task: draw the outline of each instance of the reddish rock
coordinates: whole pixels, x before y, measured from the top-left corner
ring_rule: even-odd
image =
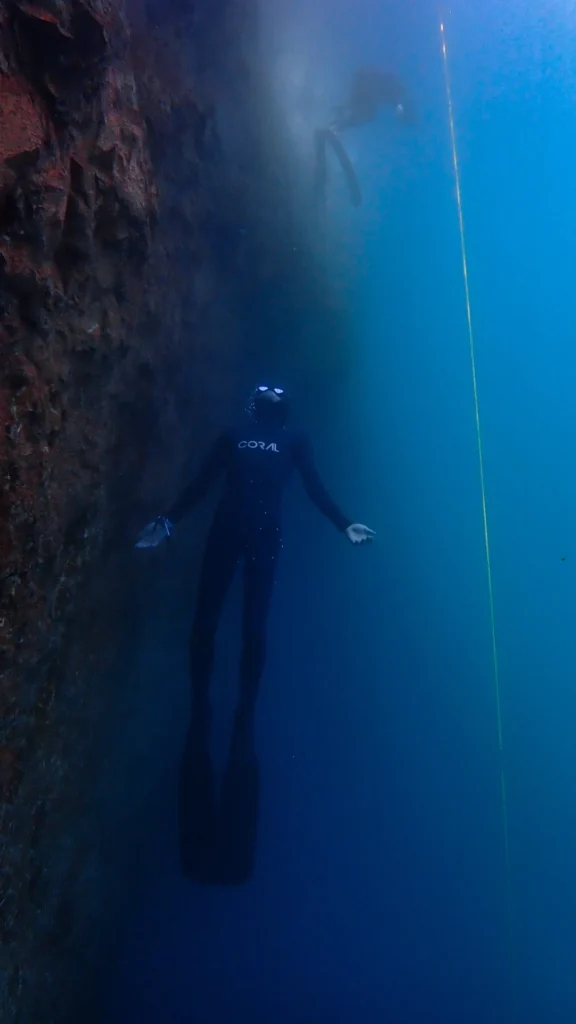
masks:
[[[39,153],[47,138],[48,132],[47,119],[41,104],[35,96],[23,77],[1,76],[0,81],[0,162],[5,162],[17,156]]]
[[[0,989],[1,1021],[64,1022],[75,998],[68,956],[59,951],[82,919],[78,880],[94,851],[76,846],[69,865],[58,851],[62,835],[76,827],[71,808],[76,810],[90,729],[95,735],[106,694],[87,682],[113,663],[116,641],[92,591],[95,610],[85,616],[81,644],[76,629],[66,641],[71,612],[80,606],[89,572],[112,526],[109,509],[122,504],[129,518],[135,473],[142,473],[149,434],[133,426],[144,363],[151,367],[162,358],[157,335],[143,329],[151,308],[161,304],[154,292],[155,262],[175,266],[168,253],[156,255],[152,229],[158,215],[158,197],[136,79],[127,58],[129,40],[121,7],[105,0],[48,0],[44,3],[0,2],[0,548],[0,826],[4,840],[0,857],[0,896],[6,985]],[[178,322],[178,276],[161,300]],[[117,436],[131,430],[134,455],[117,450]],[[68,975],[66,999],[54,972],[59,962]],[[55,1010],[47,979],[54,978]]]

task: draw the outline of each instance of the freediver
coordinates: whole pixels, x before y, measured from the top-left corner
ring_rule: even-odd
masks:
[[[317,204],[325,203],[327,175],[327,145],[331,146],[342,168],[348,187],[352,206],[360,206],[362,201],[361,190],[353,166],[340,138],[340,133],[349,129],[363,126],[375,120],[382,107],[387,106],[393,107],[398,118],[409,123],[413,120],[404,86],[394,75],[370,68],[360,68],[355,72],[348,97],[344,104],[335,108],[334,116],[326,128],[315,130],[315,200]]]
[[[184,874],[204,883],[241,884],[250,878],[253,871],[258,820],[259,772],[254,740],[255,707],[266,658],[266,626],[279,555],[282,545],[281,510],[283,490],[293,469],[298,469],[310,500],[353,545],[371,541],[376,534],[366,526],[352,521],[341,512],[318,477],[309,438],[286,427],[289,404],[284,390],[263,385],[255,389],[249,402],[249,422],[240,429],[229,429],[219,436],[192,482],[184,489],[172,507],[142,530],[136,547],[156,547],[206,494],[220,476],[225,476],[223,492],[210,527],[203,555],[190,646],[190,661],[192,712],[180,771],[179,803],[181,867]],[[228,763],[223,780],[219,811],[216,804],[209,747],[211,724],[209,689],[215,650],[215,638],[225,599],[239,563],[243,562],[243,616],[238,699],[234,720]]]

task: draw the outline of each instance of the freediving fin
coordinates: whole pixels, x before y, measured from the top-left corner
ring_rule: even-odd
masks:
[[[259,812],[260,782],[259,766],[256,758],[253,756],[244,760],[231,758],[225,773],[222,789],[217,831],[218,837],[218,881],[223,885],[240,885],[246,883],[252,877],[255,867]]]
[[[195,748],[189,740],[183,757],[180,776],[179,802],[180,859],[182,874],[202,884],[213,884],[217,881],[216,874],[216,821],[214,783],[211,761],[208,751]]]

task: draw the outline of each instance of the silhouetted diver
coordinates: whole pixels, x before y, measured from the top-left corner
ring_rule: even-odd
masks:
[[[181,860],[183,873],[204,883],[241,884],[251,877],[254,865],[259,803],[259,773],[254,742],[254,712],[266,654],[266,625],[281,545],[281,507],[284,488],[292,471],[298,469],[309,497],[320,510],[354,545],[372,540],[374,531],[345,517],[329,495],[318,476],[308,438],[287,429],[288,402],[283,390],[262,385],[251,394],[248,426],[228,430],[219,437],[192,483],[186,487],[170,510],[142,530],[137,547],[155,547],[172,533],[173,524],[178,523],[204,496],[220,475],[225,475],[224,491],[210,528],[203,557],[190,648],[190,666],[192,689],[192,713],[181,769],[179,793]],[[235,715],[228,765],[224,777],[219,809],[215,797],[209,745],[211,719],[209,689],[213,665],[216,633],[226,595],[240,561],[244,571],[244,599],[238,704]]]
[[[336,108],[335,116],[327,128],[315,130],[315,164],[314,197],[317,205],[326,201],[327,168],[327,147],[331,147],[342,168],[347,183],[352,205],[358,207],[362,201],[361,190],[353,166],[343,145],[338,136],[342,132],[351,128],[359,127],[373,121],[383,106],[393,106],[398,116],[404,120],[410,120],[411,116],[408,112],[406,93],[403,84],[394,76],[376,69],[364,68],[355,72],[347,101],[341,106]]]

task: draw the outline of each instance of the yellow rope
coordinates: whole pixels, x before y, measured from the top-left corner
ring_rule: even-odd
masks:
[[[441,20],[440,25],[443,61],[453,166],[455,178],[457,207],[468,331],[479,467],[485,555],[486,560],[496,709],[504,840],[508,905],[509,949],[512,978],[512,1019],[516,1020],[515,970],[510,849],[509,838],[509,821],[504,754],[501,694],[495,613],[493,580],[488,522],[484,464],[477,378],[475,346],[470,293],[467,255],[460,176],[460,169],[456,139],[454,114],[450,81],[445,26]]]

